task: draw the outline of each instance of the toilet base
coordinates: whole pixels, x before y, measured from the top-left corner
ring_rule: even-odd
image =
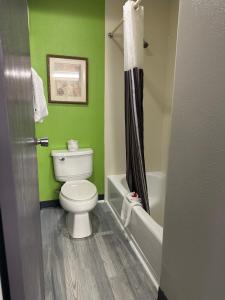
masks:
[[[87,237],[91,235],[92,233],[92,229],[90,220],[89,213],[82,213],[78,214],[70,213],[70,211],[67,215],[67,226],[69,233],[70,234],[72,238],[79,239]]]

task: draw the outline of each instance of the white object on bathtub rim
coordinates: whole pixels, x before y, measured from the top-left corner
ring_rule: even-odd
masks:
[[[140,198],[134,193],[129,193],[124,197],[123,202],[121,213],[121,219],[123,223],[125,228],[129,225],[130,220],[133,207],[138,206],[142,206]]]
[[[70,139],[72,140],[68,140],[67,144],[69,152],[70,151],[77,151],[79,148],[79,144],[77,140],[76,140]]]

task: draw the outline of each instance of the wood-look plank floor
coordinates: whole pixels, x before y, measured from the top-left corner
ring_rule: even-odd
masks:
[[[71,239],[66,229],[65,222],[65,213],[62,209],[56,208],[43,209],[41,212],[43,251],[45,282],[45,300],[155,300],[155,290],[126,238],[120,229],[106,203],[102,203],[97,205],[91,214],[91,218],[93,229],[93,236],[79,240]]]

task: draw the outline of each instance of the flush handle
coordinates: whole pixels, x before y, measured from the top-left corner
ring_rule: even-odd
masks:
[[[42,137],[44,138],[36,139],[36,145],[39,145],[43,147],[48,147],[49,143],[49,141],[48,137]]]
[[[58,159],[61,161],[65,161],[65,157],[62,157]]]

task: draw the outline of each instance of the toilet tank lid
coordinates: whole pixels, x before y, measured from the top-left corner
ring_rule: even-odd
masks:
[[[79,149],[75,151],[61,150],[53,150],[52,149],[51,154],[53,157],[57,157],[76,156],[89,155],[93,154],[93,150],[90,148],[81,148],[83,149]]]

